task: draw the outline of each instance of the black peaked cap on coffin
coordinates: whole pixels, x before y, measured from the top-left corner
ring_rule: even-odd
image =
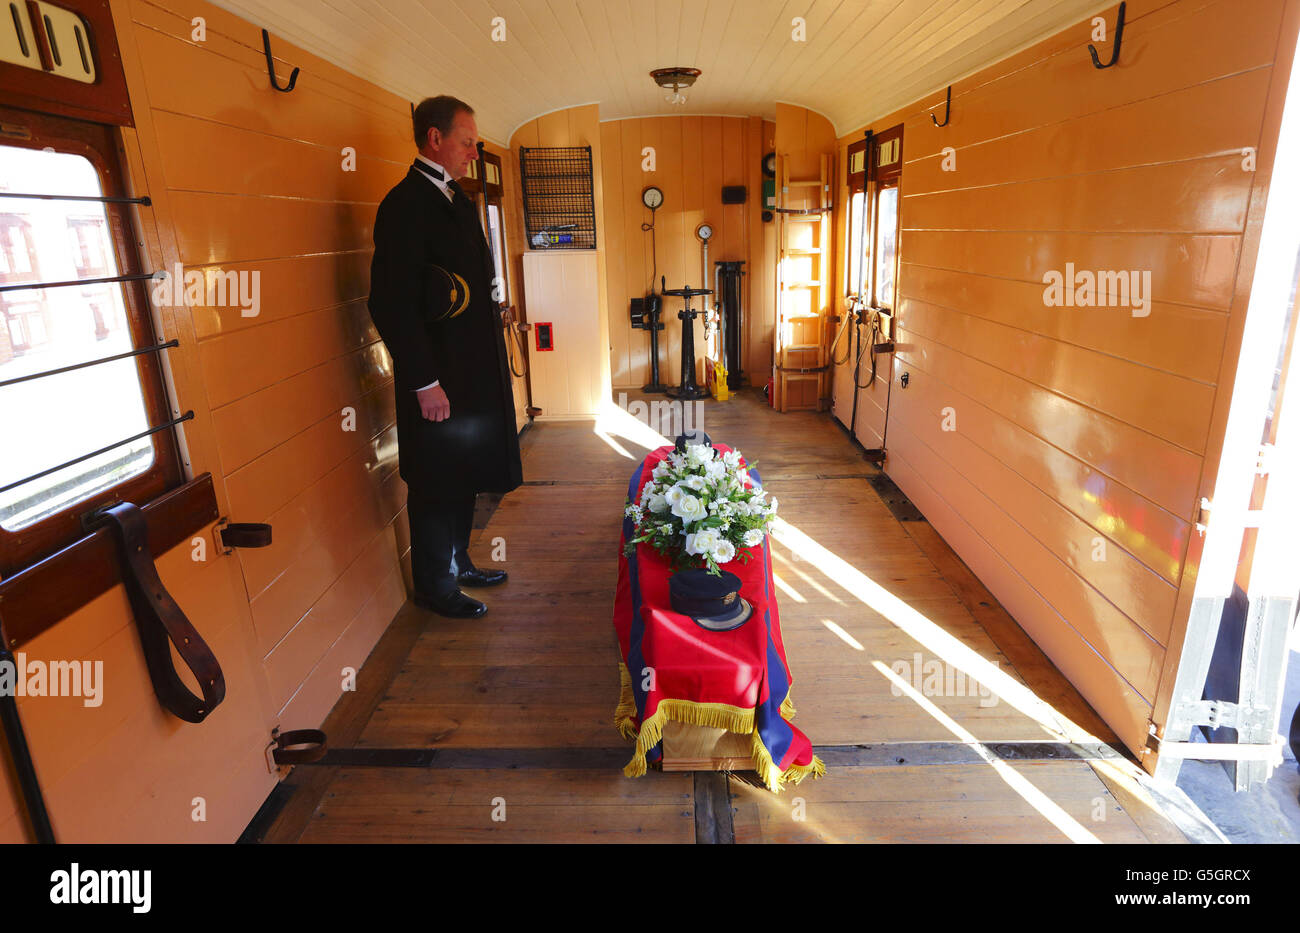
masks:
[[[737,575],[723,570],[719,576],[702,569],[682,571],[674,574],[669,579],[670,603],[674,611],[691,618],[701,627],[714,631],[725,631],[737,628],[750,618],[752,607],[740,594],[741,581]]]

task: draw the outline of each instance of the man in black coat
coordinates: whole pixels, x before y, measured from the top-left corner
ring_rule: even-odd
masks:
[[[488,607],[460,591],[459,586],[492,586],[506,582],[505,571],[477,569],[469,559],[468,548],[477,492],[510,492],[523,482],[512,392],[499,308],[493,297],[494,264],[475,204],[456,183],[477,156],[477,134],[472,108],[454,97],[424,99],[414,111],[413,130],[419,154],[403,180],[381,201],[375,223],[369,312],[393,360],[400,475],[407,484],[415,604],[448,617],[481,617]]]

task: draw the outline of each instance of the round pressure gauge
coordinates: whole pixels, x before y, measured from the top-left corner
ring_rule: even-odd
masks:
[[[642,197],[644,205],[652,210],[659,208],[664,203],[664,196],[662,190],[655,186],[649,186],[643,190]]]
[[[701,240],[706,242],[712,237],[714,232],[712,226],[706,223],[703,223],[698,226],[694,234]]]

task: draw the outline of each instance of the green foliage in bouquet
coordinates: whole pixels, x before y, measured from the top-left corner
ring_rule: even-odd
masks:
[[[737,558],[746,563],[752,555],[747,549],[762,544],[777,511],[777,500],[769,497],[749,474],[739,450],[720,454],[710,445],[688,445],[684,453],[674,452],[654,468],[651,479],[642,487],[639,502],[626,501],[624,515],[633,519],[634,535],[625,545],[625,553],[631,557],[639,543],[646,543],[671,561],[675,570],[703,569],[720,576],[720,566]]]

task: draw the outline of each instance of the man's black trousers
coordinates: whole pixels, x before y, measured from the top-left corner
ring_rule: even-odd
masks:
[[[432,497],[415,487],[408,486],[407,505],[411,539],[412,572],[415,593],[424,597],[443,596],[457,588],[456,574],[472,568],[468,552],[476,500],[475,494],[450,499]]]

